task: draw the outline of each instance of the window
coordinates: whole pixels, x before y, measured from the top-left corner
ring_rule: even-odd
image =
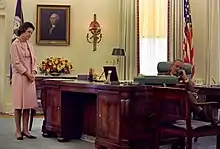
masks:
[[[167,0],[139,0],[139,17],[140,23],[139,21],[140,29],[140,74],[149,75],[157,75],[157,66],[158,62],[163,61],[167,61],[167,43],[168,45],[167,38],[167,32],[168,24],[167,20],[168,4]]]

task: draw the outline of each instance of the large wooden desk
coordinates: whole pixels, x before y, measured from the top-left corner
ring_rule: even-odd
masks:
[[[55,76],[39,74],[37,76],[36,74],[35,80],[36,84],[36,88],[38,89],[42,88],[44,78],[45,79],[76,79],[77,77],[76,76],[66,75]]]
[[[204,85],[202,86],[196,86],[196,89],[199,89],[199,92],[198,93],[202,95],[205,95],[206,96],[206,100],[209,101],[215,101],[220,102],[220,86],[216,87],[218,86]]]
[[[220,85],[215,85],[217,86],[213,85],[198,85],[194,87],[197,89],[198,89],[198,94],[203,95],[204,95],[207,101],[215,101],[220,102]],[[186,86],[182,84],[178,84],[180,85],[177,85],[177,87],[184,87]]]
[[[149,91],[144,86],[132,85],[108,85],[101,83],[91,83],[84,81],[71,80],[67,81],[49,80],[45,80],[42,85],[43,87],[42,101],[45,117],[45,121],[41,131],[51,134],[55,133],[60,141],[80,138],[82,134],[86,134],[96,136],[95,145],[98,149],[108,148],[113,149],[126,149],[130,148],[141,149],[142,143],[146,145],[147,141],[151,142],[153,138],[152,135],[154,131],[152,124],[149,120],[149,115],[151,115],[153,111],[152,101],[150,99],[151,93],[145,94]]]

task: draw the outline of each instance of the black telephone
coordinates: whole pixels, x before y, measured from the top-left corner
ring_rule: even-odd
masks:
[[[183,73],[183,69],[179,69],[177,72],[177,76],[180,77],[182,77]]]
[[[178,81],[181,83],[183,82],[183,69],[179,69],[177,72]]]

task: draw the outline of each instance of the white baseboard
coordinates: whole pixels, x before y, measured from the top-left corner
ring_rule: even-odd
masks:
[[[4,108],[3,106],[3,111],[2,112],[4,113],[11,114],[15,113],[13,112],[13,108],[12,103],[7,103],[6,103]]]

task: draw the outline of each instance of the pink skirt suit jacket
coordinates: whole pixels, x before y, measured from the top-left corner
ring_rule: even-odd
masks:
[[[37,71],[35,54],[34,53],[34,49],[31,43],[27,42],[22,42],[17,39],[12,43],[10,54],[11,54],[12,70],[12,95],[13,105],[14,109],[28,109],[37,107],[36,90],[35,81],[31,82],[28,79],[23,73],[27,71],[28,73],[32,73],[32,71]]]

